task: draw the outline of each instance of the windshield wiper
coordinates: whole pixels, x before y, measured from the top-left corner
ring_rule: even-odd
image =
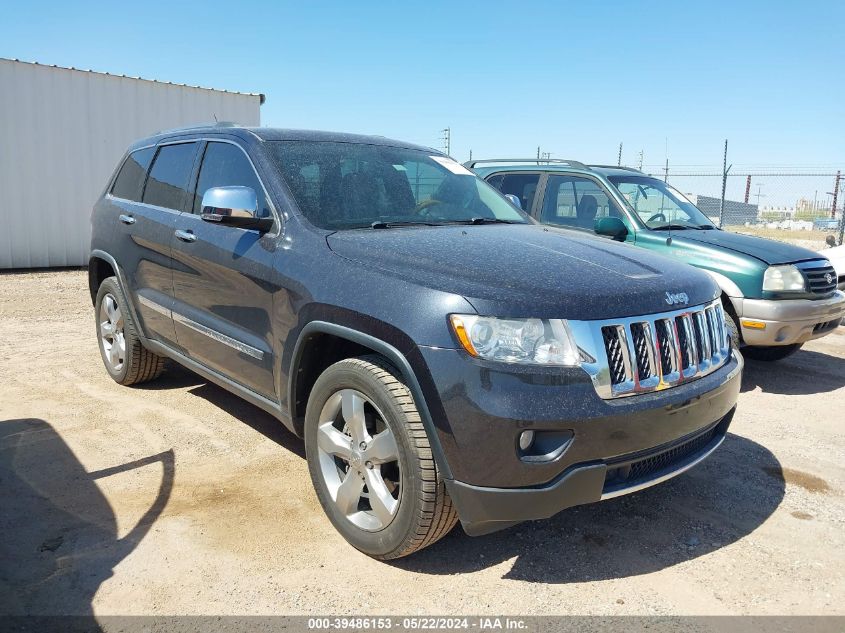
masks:
[[[375,229],[385,229],[404,226],[422,225],[427,226],[436,226],[439,224],[425,221],[380,221],[375,221],[370,224],[370,228]]]
[[[496,218],[476,217],[464,220],[454,220],[449,222],[453,224],[467,224],[471,225],[490,224],[521,224],[524,222]]]
[[[663,226],[652,227],[651,230],[690,230],[697,227],[687,225],[673,224],[661,225]]]
[[[717,230],[717,227],[714,226],[709,224],[701,224],[696,227],[697,229],[702,230]]]

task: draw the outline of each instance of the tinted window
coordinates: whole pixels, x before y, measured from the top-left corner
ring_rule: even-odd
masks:
[[[113,196],[134,201],[140,201],[144,179],[155,149],[154,147],[134,151],[127,157],[116,178],[111,191]]]
[[[286,141],[269,144],[300,209],[313,224],[325,229],[345,229],[368,227],[375,222],[394,222],[428,224],[444,224],[482,218],[522,223],[527,221],[524,215],[517,211],[494,189],[456,162],[446,157],[419,150],[367,144],[334,142]]]
[[[250,162],[242,150],[238,147],[229,143],[209,142],[206,148],[194,198],[193,213],[200,213],[202,197],[208,188],[227,186],[244,186],[252,188],[255,192],[258,200],[257,213],[258,217],[269,217],[270,213],[266,201],[263,189]]]
[[[498,189],[504,194],[511,194],[517,196],[520,201],[522,209],[527,212],[531,211],[539,180],[539,174],[506,174],[494,176],[487,181]]]
[[[550,176],[547,183],[541,219],[545,223],[563,225],[594,231],[595,219],[610,216],[626,219],[616,205],[593,179],[570,176]]]
[[[184,143],[180,144],[162,146],[159,150],[151,169],[143,195],[143,202],[176,210],[181,210],[189,179],[193,166],[196,143]]]

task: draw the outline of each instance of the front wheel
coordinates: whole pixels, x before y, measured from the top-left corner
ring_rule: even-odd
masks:
[[[762,361],[777,361],[785,358],[797,352],[802,346],[802,344],[790,344],[792,345],[774,346],[747,346],[743,348],[742,353],[745,358]]]
[[[317,380],[308,399],[305,424],[305,442],[308,467],[320,503],[334,526],[350,544],[368,555],[384,560],[406,556],[435,542],[447,534],[457,522],[457,516],[433,458],[428,438],[411,394],[393,367],[377,355],[343,360],[329,367]]]

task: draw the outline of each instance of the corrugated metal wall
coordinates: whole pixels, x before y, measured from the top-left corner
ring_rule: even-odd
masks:
[[[91,209],[124,151],[132,141],[160,130],[217,120],[260,126],[260,96],[206,89],[0,59],[0,268],[24,268],[86,265],[88,260]]]

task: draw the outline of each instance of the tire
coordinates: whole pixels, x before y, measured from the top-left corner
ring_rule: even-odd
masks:
[[[741,343],[740,329],[736,318],[731,307],[730,309],[723,298],[723,308],[725,316],[725,321],[728,332],[732,342],[733,348],[739,350]]]
[[[118,383],[127,386],[146,382],[156,378],[163,372],[165,359],[143,347],[126,300],[115,277],[109,277],[102,282],[97,293],[95,307],[95,323],[99,349],[105,367],[110,376]]]
[[[790,344],[792,345],[774,346],[747,346],[743,348],[742,353],[745,358],[762,361],[776,361],[781,360],[795,353],[801,348],[803,344]]]
[[[380,560],[400,558],[433,544],[453,528],[458,518],[433,457],[428,437],[409,389],[398,377],[398,371],[378,355],[343,360],[329,367],[317,379],[308,399],[305,422],[305,448],[310,475],[322,508],[334,526],[351,545],[366,554]]]

